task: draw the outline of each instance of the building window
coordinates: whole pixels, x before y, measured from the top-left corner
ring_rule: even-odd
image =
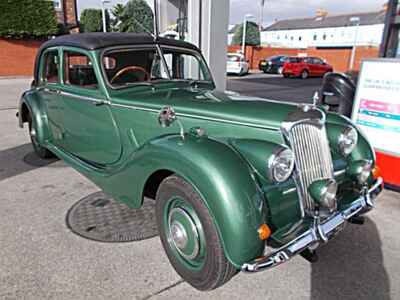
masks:
[[[298,39],[300,42],[302,39],[302,37],[300,35]]]
[[[325,33],[323,36],[323,40],[326,40],[327,36]]]
[[[285,35],[285,39],[287,40],[288,39],[288,35]]]
[[[280,35],[278,35],[277,37],[278,41],[280,39]]]
[[[292,35],[290,39],[291,39],[292,42],[294,39],[294,37]]]
[[[313,40],[316,41],[317,39],[317,35],[316,34],[313,36]]]
[[[53,5],[55,9],[62,9],[62,3],[61,1],[63,0],[53,0],[52,3],[53,1]]]

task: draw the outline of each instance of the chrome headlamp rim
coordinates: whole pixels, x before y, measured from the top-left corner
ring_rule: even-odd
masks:
[[[268,160],[268,164],[267,165],[268,169],[267,174],[269,179],[276,183],[281,183],[287,181],[293,173],[294,170],[295,160],[294,154],[292,150],[287,147],[283,146],[280,146],[276,148],[271,156]],[[278,179],[275,175],[275,171],[277,166],[278,160],[284,153],[290,153],[291,159],[290,163],[289,168],[290,171],[282,178]]]
[[[346,126],[341,132],[338,139],[338,146],[341,154],[345,156],[347,156],[351,154],[355,148],[358,142],[358,132],[355,128],[351,126]],[[351,144],[345,144],[350,135],[353,135],[352,140],[353,138],[353,143]]]

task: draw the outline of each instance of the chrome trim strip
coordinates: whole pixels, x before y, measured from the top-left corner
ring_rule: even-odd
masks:
[[[71,93],[63,91],[60,91],[60,95],[66,96],[79,100],[92,102],[99,103],[107,104],[111,104],[111,102],[106,100],[99,99],[91,97],[78,95]]]
[[[334,174],[335,177],[342,175],[346,172],[346,169],[342,169],[342,170],[335,171]]]
[[[266,126],[259,125],[251,123],[248,123],[230,120],[225,119],[208,117],[204,116],[200,116],[191,114],[180,113],[176,113],[176,116],[185,117],[202,120],[219,122],[229,124],[247,126],[255,128],[267,129],[268,130],[279,131],[279,128],[277,128]],[[111,103],[111,106],[124,108],[143,111],[158,113],[160,109],[156,109],[141,107],[142,106],[125,105],[121,104]]]
[[[310,229],[280,248],[277,249],[270,254],[248,263],[243,264],[241,268],[243,272],[257,272],[269,269],[277,266],[285,262],[289,261],[292,257],[310,247],[313,247],[332,238],[343,226],[345,222],[355,215],[365,213],[372,209],[374,205],[374,201],[383,188],[383,178],[378,178],[372,187],[363,195],[357,199],[346,209],[331,216],[328,220],[323,223],[319,223],[319,220],[316,220]]]
[[[144,111],[156,113],[158,114],[160,110],[161,109],[155,109],[147,108],[139,106],[127,105],[111,103],[111,106],[117,107],[130,109]]]

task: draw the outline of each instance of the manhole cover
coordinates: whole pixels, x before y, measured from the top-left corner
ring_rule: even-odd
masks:
[[[67,215],[67,226],[75,233],[86,238],[98,241],[107,242],[125,242],[141,240],[153,237],[158,234],[155,216],[155,202],[149,199],[145,199],[142,207],[138,209],[133,209],[115,200],[101,192],[96,192],[82,199],[72,206]]]

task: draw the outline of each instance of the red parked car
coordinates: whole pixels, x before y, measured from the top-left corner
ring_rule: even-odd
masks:
[[[303,79],[314,76],[323,76],[327,73],[333,71],[333,67],[320,58],[314,57],[288,57],[283,67],[282,73],[284,77],[299,77]]]

